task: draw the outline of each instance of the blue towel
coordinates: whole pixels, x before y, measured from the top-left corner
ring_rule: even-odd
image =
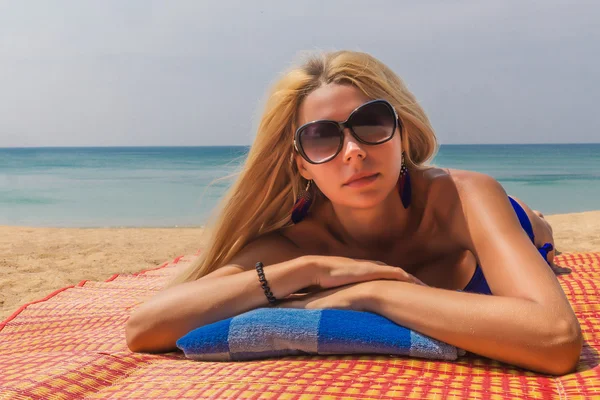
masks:
[[[323,355],[340,354],[385,354],[444,360],[456,360],[458,356],[466,354],[463,350],[423,335],[395,323],[384,317],[374,313],[349,310],[330,309],[258,308],[240,315],[210,324],[191,331],[176,342],[177,347],[182,350],[187,358],[208,361],[234,361],[251,360],[292,355],[318,354]]]

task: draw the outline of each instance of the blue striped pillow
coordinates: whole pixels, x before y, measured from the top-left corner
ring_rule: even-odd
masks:
[[[182,350],[187,358],[208,361],[241,361],[293,355],[370,354],[396,355],[445,360],[454,360],[465,352],[457,348],[401,326],[378,314],[350,310],[328,309],[313,310],[286,308],[259,308],[249,312],[195,329],[177,340],[177,347]]]

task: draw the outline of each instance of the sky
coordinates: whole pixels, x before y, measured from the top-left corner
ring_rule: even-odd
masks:
[[[600,2],[593,0],[483,1],[405,0],[201,1],[102,0],[97,2],[0,0],[0,147],[91,146],[172,146],[251,145],[268,89],[281,73],[297,62],[304,51],[351,49],[370,53],[391,67],[412,91],[431,120],[440,144],[524,143],[581,143],[600,142],[600,22]]]

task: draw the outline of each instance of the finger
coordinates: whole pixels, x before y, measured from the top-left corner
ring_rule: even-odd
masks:
[[[419,279],[413,275],[409,273],[404,272],[401,276],[400,280],[405,282],[410,283],[428,286],[425,284]]]
[[[411,275],[415,283],[423,286],[429,286],[426,284],[422,281],[416,277]]]
[[[359,259],[354,258],[356,259],[353,260],[360,262],[366,262],[373,263],[379,265],[383,265],[385,266],[389,264],[386,264],[385,262],[377,260]]]
[[[400,272],[400,280],[403,281],[420,285],[424,286],[428,286],[423,282],[415,276],[397,267],[393,267],[397,269],[396,273]]]
[[[393,267],[392,266],[393,270],[389,271],[392,275],[393,279],[410,282],[414,281],[414,277],[413,276],[402,269],[398,267]]]

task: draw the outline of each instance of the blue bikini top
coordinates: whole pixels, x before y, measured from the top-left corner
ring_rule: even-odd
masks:
[[[479,264],[477,264],[473,275],[467,286],[461,291],[491,295],[492,293],[486,280],[482,270]],[[532,242],[535,243],[532,225],[524,209],[513,199],[509,197],[509,199],[518,217],[520,223],[522,227],[528,235]],[[540,248],[538,248],[539,253],[547,260],[547,256],[548,252],[552,251],[553,247],[551,243],[546,243]]]

